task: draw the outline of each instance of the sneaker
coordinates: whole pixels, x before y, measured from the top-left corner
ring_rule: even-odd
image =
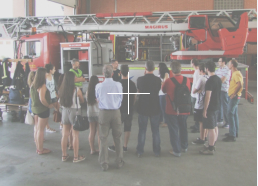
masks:
[[[229,128],[229,125],[227,124],[225,124],[221,127],[224,128]]]
[[[123,145],[123,152],[127,152],[127,147],[124,147]]]
[[[219,127],[223,127],[224,125],[223,121],[221,122],[217,122],[217,126]]]
[[[168,127],[166,123],[164,123],[160,126],[163,128]]]
[[[224,138],[223,137],[222,141],[227,142],[235,142],[236,140],[237,139],[233,136],[228,136]]]
[[[197,129],[192,129],[191,133],[198,133],[201,132]]]
[[[201,138],[198,138],[194,141],[192,141],[192,144],[196,144],[201,145],[205,144],[205,141],[200,139]]]
[[[205,148],[201,150],[200,149],[199,153],[205,155],[213,155],[214,154],[214,150],[210,151],[212,150],[209,150],[209,148]]]
[[[155,153],[155,157],[160,157],[160,154],[159,153]]]
[[[181,153],[176,153],[172,150],[170,150],[169,153],[174,156],[176,157],[180,157],[181,155]]]
[[[115,150],[115,146],[113,145],[114,146],[110,146],[109,145],[108,150],[115,152],[117,152]]]
[[[57,131],[51,128],[46,128],[46,132],[53,133],[54,133],[56,132]]]
[[[103,171],[107,171],[109,167],[107,163],[105,163],[101,165],[101,167]]]
[[[118,169],[124,166],[125,163],[122,159],[121,162],[117,164],[117,169]]]
[[[138,153],[136,153],[137,157],[140,158],[142,157],[142,154]]]
[[[181,152],[186,153],[188,150],[189,149],[181,149]]]
[[[225,133],[225,136],[230,136],[230,134],[229,133]],[[238,137],[238,133],[236,133],[236,139]]]
[[[209,142],[207,141],[204,143],[204,147],[208,148],[209,146]]]

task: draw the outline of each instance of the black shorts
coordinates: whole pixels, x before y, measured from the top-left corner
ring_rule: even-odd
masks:
[[[50,114],[50,109],[47,109],[47,110],[39,114],[35,114],[34,112],[34,115],[36,115],[40,118],[44,118],[42,119],[47,118],[49,118]]]
[[[203,120],[203,109],[194,109],[194,121],[197,122],[202,122]]]
[[[128,113],[123,113],[122,111],[121,116],[121,120],[123,124],[124,122],[124,132],[130,132],[131,130],[133,116],[134,115],[130,113],[132,112],[130,112],[129,116]]]
[[[204,118],[203,116],[203,125],[204,129],[215,129],[213,128],[217,127],[217,123],[218,111],[208,111],[207,114],[207,118]]]
[[[58,101],[58,99],[57,98],[53,98],[52,100],[51,98],[51,102],[52,104]]]

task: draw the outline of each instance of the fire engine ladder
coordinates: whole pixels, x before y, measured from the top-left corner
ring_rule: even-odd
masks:
[[[203,15],[226,16],[230,17],[232,19],[232,14],[239,12],[248,12],[249,20],[249,28],[256,28],[256,22],[252,20],[257,18],[257,13],[255,9],[236,9],[234,10],[214,10],[192,11],[179,11],[157,12],[142,12],[134,13],[94,14],[90,14],[66,16],[33,17],[4,18],[0,18],[0,26],[4,25],[5,30],[11,38],[18,39],[21,35],[30,34],[31,32],[31,27],[36,27],[37,33],[48,32],[92,32],[96,31],[121,32],[164,32],[174,32],[183,31],[188,29],[188,17],[192,15]]]

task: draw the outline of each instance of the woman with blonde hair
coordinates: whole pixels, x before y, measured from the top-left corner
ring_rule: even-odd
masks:
[[[36,72],[35,71],[31,71],[28,76],[27,83],[30,88],[31,88],[33,82],[35,77]],[[32,103],[31,98],[32,97],[29,98],[28,109],[31,114],[33,114],[31,108]],[[34,125],[34,141],[36,141],[36,125]]]

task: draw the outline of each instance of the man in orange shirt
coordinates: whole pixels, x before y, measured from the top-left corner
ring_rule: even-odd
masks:
[[[182,76],[181,73],[181,64],[177,61],[175,61],[171,63],[171,67],[173,74],[173,78],[170,78],[165,81],[162,86],[162,91],[167,94],[166,95],[166,105],[167,123],[169,131],[170,137],[170,142],[173,149],[168,152],[173,155],[179,157],[181,156],[181,152],[187,152],[188,146],[188,141],[187,122],[187,118],[190,113],[191,107],[190,85],[190,80],[187,78]],[[177,81],[176,83],[178,84],[187,86],[188,90],[189,90],[188,94],[189,98],[189,112],[185,113],[179,113],[173,108],[172,104],[176,101],[175,94],[176,86],[174,82],[172,81]]]
[[[238,137],[239,122],[238,117],[238,104],[240,100],[241,96],[241,93],[243,89],[243,77],[240,71],[237,70],[238,62],[234,59],[232,59],[228,64],[229,69],[232,71],[232,75],[230,83],[228,92],[228,96],[230,97],[228,105],[227,112],[229,123],[229,133],[224,134],[227,136],[227,137],[223,139],[223,141],[228,142],[232,142],[236,141],[236,137]]]

